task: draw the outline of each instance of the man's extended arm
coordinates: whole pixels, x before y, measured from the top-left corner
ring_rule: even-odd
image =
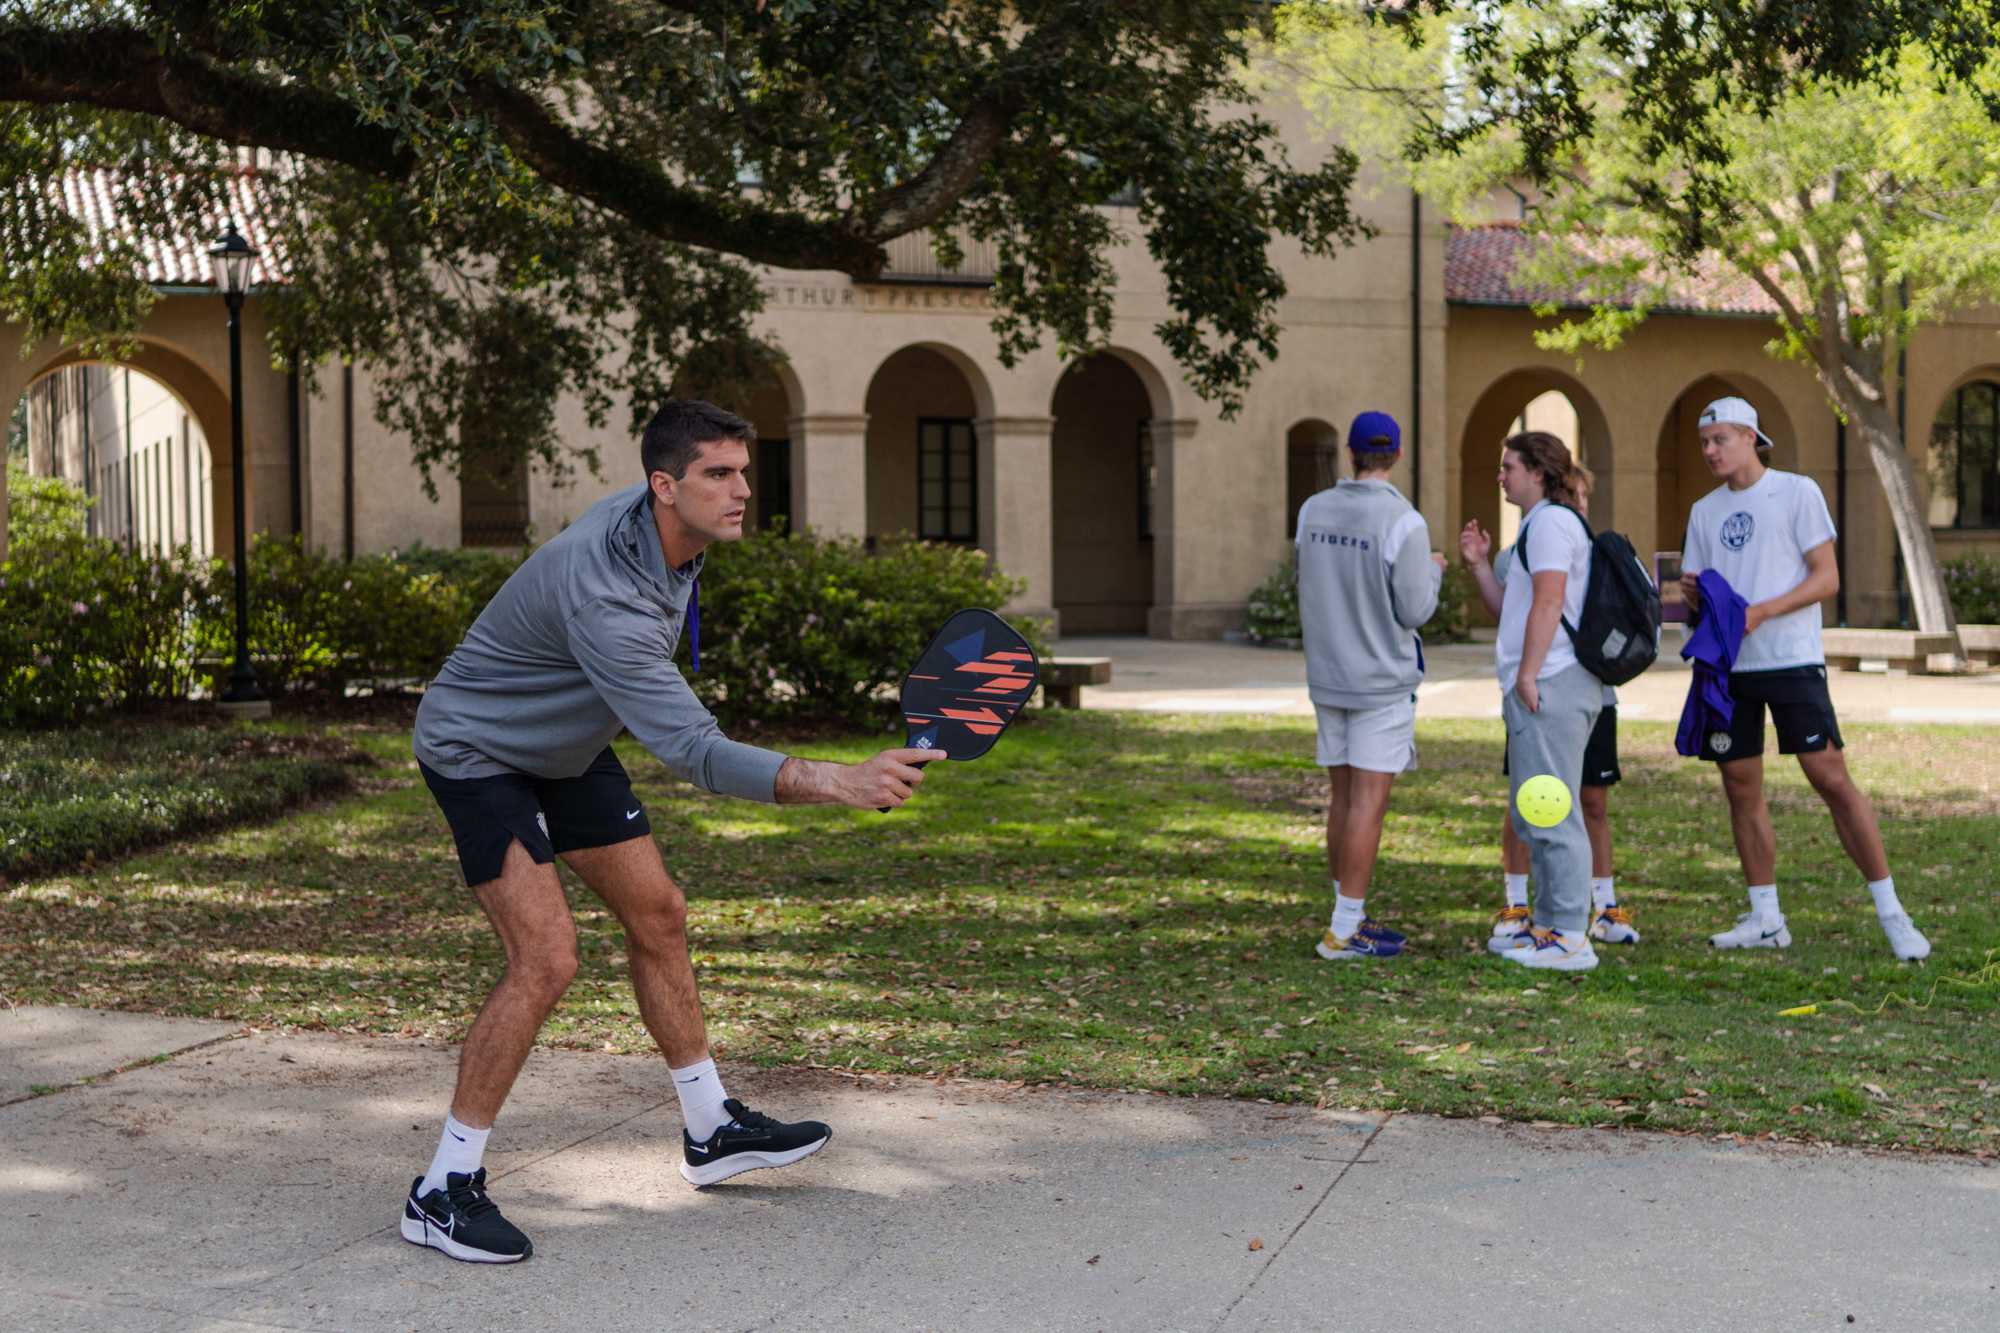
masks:
[[[924,776],[920,765],[946,757],[941,751],[906,748],[884,750],[858,764],[808,760],[795,756],[787,757],[777,773],[775,787],[778,804],[842,804],[864,809],[892,809],[909,799]]]

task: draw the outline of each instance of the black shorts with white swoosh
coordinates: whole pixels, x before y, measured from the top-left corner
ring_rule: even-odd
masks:
[[[448,779],[420,762],[421,773],[451,828],[466,883],[472,887],[498,878],[509,843],[519,841],[538,864],[547,864],[557,854],[618,843],[651,834],[649,818],[633,792],[628,774],[608,745],[582,774],[567,778],[545,778],[519,773],[468,779]]]
[[[1728,681],[1735,714],[1730,728],[1704,736],[1701,758],[1724,763],[1762,755],[1765,747],[1765,716],[1767,709],[1777,733],[1780,754],[1797,754],[1844,747],[1823,666],[1804,667],[1733,673]]]

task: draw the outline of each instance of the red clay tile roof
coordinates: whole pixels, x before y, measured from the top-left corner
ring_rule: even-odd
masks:
[[[1526,307],[1547,302],[1568,309],[1593,304],[1582,289],[1545,286],[1514,287],[1512,279],[1516,266],[1525,260],[1536,241],[1516,224],[1500,223],[1448,228],[1445,273],[1446,300],[1451,303]],[[1677,275],[1667,298],[1655,302],[1653,309],[1666,313],[1776,316],[1777,308],[1757,285],[1717,260],[1707,260],[1695,274]]]
[[[130,223],[117,210],[116,201],[129,186],[123,174],[106,168],[76,168],[61,181],[61,210],[81,221],[95,238],[121,232],[136,242],[142,260],[144,281],[157,286],[214,286],[208,250],[220,238],[229,220],[260,254],[252,264],[251,282],[254,287],[285,283],[282,260],[264,223],[268,208],[264,177],[255,169],[247,169],[227,182],[230,216],[191,217],[185,228],[166,236],[131,236]]]

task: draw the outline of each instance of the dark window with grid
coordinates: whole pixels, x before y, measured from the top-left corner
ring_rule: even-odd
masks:
[[[972,543],[976,538],[977,507],[976,450],[972,422],[968,419],[919,418],[918,427],[919,537],[925,540]]]
[[[2000,528],[2000,384],[1981,380],[1958,389],[1933,426],[1933,446],[1949,475],[1937,477],[1937,484],[1952,486],[1957,501],[1951,526],[1959,528]]]

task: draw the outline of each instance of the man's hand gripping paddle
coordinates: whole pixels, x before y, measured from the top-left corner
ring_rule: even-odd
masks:
[[[981,609],[966,609],[950,617],[905,676],[899,696],[909,748],[940,751],[951,761],[970,761],[987,753],[1026,703],[1039,681],[1039,663],[1025,639],[995,613]]]

